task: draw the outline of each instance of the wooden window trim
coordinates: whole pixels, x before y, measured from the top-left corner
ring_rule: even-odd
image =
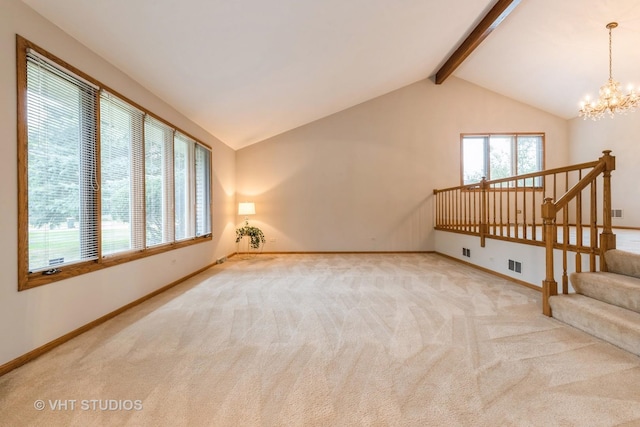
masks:
[[[542,137],[542,147],[541,170],[545,170],[546,166],[546,132],[473,132],[471,133],[461,133],[459,143],[460,141],[460,171],[459,175],[460,179],[460,185],[463,186],[468,184],[464,184],[464,138],[472,136],[479,137],[506,136],[512,136],[516,138],[516,142],[518,136],[539,135]],[[532,187],[535,188],[542,188],[540,187]]]
[[[59,274],[45,275],[41,272],[29,273],[28,188],[28,172],[27,163],[28,159],[27,120],[27,50],[31,49],[61,67],[123,100],[157,120],[178,131],[208,149],[210,166],[213,159],[212,148],[189,133],[158,116],[116,91],[21,36],[16,33],[17,108],[18,178],[18,292],[132,261],[212,240],[212,232],[204,235],[140,250],[101,257],[101,238],[98,234],[99,256],[97,260],[83,261],[61,267]],[[96,115],[97,143],[97,158],[100,159],[99,107]],[[213,201],[212,189],[213,167],[209,169],[209,204]],[[213,226],[213,209],[209,211],[209,220]],[[98,221],[98,230],[101,230],[101,215],[97,215]],[[98,194],[97,212],[100,213],[100,198]],[[97,160],[97,166],[99,174],[100,162]]]

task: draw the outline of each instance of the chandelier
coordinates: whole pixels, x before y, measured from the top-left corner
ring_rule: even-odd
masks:
[[[579,112],[579,116],[585,119],[589,118],[593,120],[601,119],[606,112],[612,117],[616,113],[626,113],[629,111],[634,111],[636,107],[640,105],[640,98],[631,85],[627,93],[623,94],[620,89],[620,83],[614,80],[612,76],[612,30],[618,26],[618,22],[611,22],[605,26],[609,31],[609,80],[599,89],[599,96],[597,100],[591,100],[588,95],[581,104]]]

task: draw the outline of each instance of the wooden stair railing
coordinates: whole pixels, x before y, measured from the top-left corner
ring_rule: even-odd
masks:
[[[601,253],[616,246],[615,236],[611,230],[611,194],[610,181],[611,173],[615,168],[615,159],[607,149],[597,161],[489,181],[483,178],[480,182],[461,186],[434,190],[435,205],[435,229],[479,236],[481,247],[485,246],[486,237],[546,247],[546,271],[543,283],[543,314],[551,315],[547,297],[557,294],[557,283],[554,278],[554,248],[562,252],[562,293],[568,293],[568,252],[575,252],[575,271],[583,271],[583,254],[588,255],[589,271],[595,271],[598,257],[601,271],[606,271],[606,265]],[[602,204],[602,224],[598,224],[598,201]],[[601,174],[603,178],[601,184],[597,179]],[[598,240],[598,229],[602,231]]]
[[[611,220],[611,186],[610,181],[611,173],[615,168],[615,157],[610,155],[611,150],[605,150],[597,165],[583,178],[554,203],[552,198],[545,198],[542,207],[546,253],[546,272],[543,284],[543,313],[548,316],[552,315],[551,308],[549,304],[549,297],[558,294],[558,285],[555,280],[554,257],[554,251],[557,235],[557,227],[556,220],[559,212],[563,211],[563,218],[568,218],[570,202],[576,200],[576,236],[582,233],[582,200],[583,191],[589,187],[590,194],[588,195],[590,211],[589,266],[590,271],[596,271],[596,255],[599,256],[600,271],[607,271],[604,254],[607,250],[616,248],[616,236],[612,233]],[[602,193],[603,224],[598,249],[597,200],[597,190],[596,179],[603,174]],[[568,239],[564,238],[561,246],[563,265],[563,273],[562,280],[564,294],[568,293],[567,254],[569,247]],[[581,271],[582,266],[581,251],[576,249],[576,271]],[[562,225],[563,231],[563,236],[567,236],[569,231],[569,222],[565,220]]]

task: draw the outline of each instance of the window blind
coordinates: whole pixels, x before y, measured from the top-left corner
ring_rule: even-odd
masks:
[[[173,139],[174,129],[147,115],[145,122],[145,161],[146,243],[147,247],[172,242],[174,238],[174,225],[173,150]]]
[[[211,233],[210,196],[210,151],[201,145],[196,143],[195,148],[195,195],[196,237]]]
[[[193,236],[191,221],[190,222],[192,208],[191,210],[190,168],[192,152],[192,145],[190,139],[180,133],[176,133],[174,139],[174,175],[175,197],[175,240],[181,240]]]
[[[98,258],[97,229],[97,197],[98,185],[95,166],[96,154],[96,132],[94,119],[96,112],[96,88],[59,69],[32,52],[27,52],[27,164],[28,186],[28,263],[30,271],[47,270],[64,265]]]
[[[134,107],[104,90],[100,97],[101,173],[101,202],[102,252],[103,256],[121,252],[144,248],[144,236],[140,228],[134,225],[142,220],[145,206],[141,203],[143,188],[143,158],[142,154],[143,122],[144,114]]]

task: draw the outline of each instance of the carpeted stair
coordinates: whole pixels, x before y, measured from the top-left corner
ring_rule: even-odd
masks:
[[[570,279],[576,294],[559,295],[549,298],[553,317],[559,320],[640,356],[640,255],[619,250],[611,250],[604,253],[609,272],[591,272],[571,273]]]

